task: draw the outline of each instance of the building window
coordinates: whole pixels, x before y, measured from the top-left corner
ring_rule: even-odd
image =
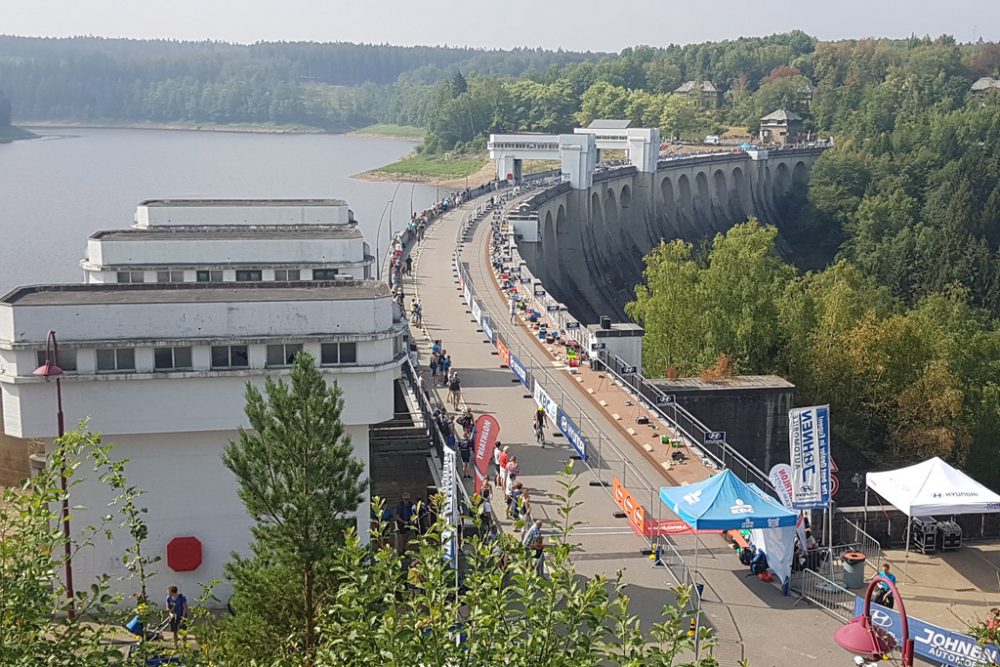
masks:
[[[144,272],[140,271],[121,271],[117,273],[117,283],[143,283],[145,278]]]
[[[219,270],[200,270],[196,272],[196,282],[223,282],[223,271]]]
[[[321,365],[340,365],[353,364],[357,363],[357,344],[352,342],[350,343],[330,343],[321,345]]]
[[[119,348],[115,349],[97,349],[97,372],[122,372],[135,370],[135,352],[134,348]]]
[[[158,283],[177,283],[184,282],[184,271],[158,271],[156,279]]]
[[[245,368],[249,367],[248,349],[246,345],[232,345],[228,346],[214,346],[210,349],[212,358],[211,363],[212,368]]]
[[[58,367],[65,372],[73,372],[77,371],[77,351],[70,349],[62,349],[59,354]],[[46,351],[40,350],[36,354],[38,367],[44,366],[46,359]],[[52,363],[55,363],[54,358]]]
[[[339,273],[339,269],[313,269],[313,280],[332,280],[336,278]]]
[[[193,368],[192,359],[192,347],[159,347],[154,349],[154,369],[162,371],[173,370],[189,370]]]
[[[300,270],[275,270],[275,281],[300,281]]]
[[[236,281],[241,282],[245,282],[262,281],[262,272],[259,270],[236,270]]]
[[[302,344],[276,344],[267,346],[266,350],[267,354],[266,366],[270,367],[280,367],[292,365],[294,359],[302,350]]]

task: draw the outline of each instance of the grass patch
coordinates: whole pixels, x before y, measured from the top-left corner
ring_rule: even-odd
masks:
[[[395,138],[403,138],[408,139],[421,140],[425,137],[426,131],[424,128],[414,126],[390,124],[374,124],[354,131],[352,134],[380,136]]]
[[[557,169],[561,167],[561,162],[558,160],[525,160],[522,165],[522,174],[524,175],[533,174],[554,169]]]
[[[463,155],[426,155],[414,154],[394,163],[382,167],[374,171],[380,173],[424,179],[450,179],[463,178],[475,174],[486,164],[487,158],[485,154]]]

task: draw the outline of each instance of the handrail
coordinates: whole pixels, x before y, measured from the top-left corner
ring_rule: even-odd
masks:
[[[647,509],[647,516],[659,520],[666,509],[658,498],[658,485],[651,484],[632,462],[613,443],[613,439],[589,416],[589,412],[557,385],[551,369],[535,361],[532,353],[514,335],[502,314],[498,317],[490,313],[482,314],[486,308],[462,258],[469,229],[484,219],[492,209],[479,207],[465,216],[457,231],[454,256],[455,268],[471,309],[488,323],[492,335],[485,334],[493,343],[495,338],[503,341],[512,355],[522,366],[524,378],[520,378],[535,395],[538,389],[555,405],[555,409],[577,427],[580,440],[584,443],[586,455],[579,458],[597,479],[596,486],[601,486],[613,500],[610,476],[616,476]],[[651,537],[643,530],[641,536],[653,550],[660,548],[662,561],[678,584],[690,585],[695,596],[699,595],[696,589],[694,575],[672,541],[667,537],[656,535]],[[515,200],[507,192],[500,196],[499,205],[511,207],[527,193],[519,191]]]

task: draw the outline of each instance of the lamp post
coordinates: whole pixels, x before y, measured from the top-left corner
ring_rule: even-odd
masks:
[[[382,223],[388,210],[389,214],[389,237],[392,238],[392,214],[391,212],[395,197],[402,182],[397,184],[392,197],[387,201],[380,218],[376,234],[376,251],[377,273],[377,279],[381,280],[381,266],[384,259],[379,252],[379,247]]]
[[[64,539],[65,561],[65,580],[67,600],[67,615],[70,620],[75,619],[75,596],[72,573],[72,553],[69,510],[68,487],[64,464],[60,471],[60,483],[63,497],[62,501],[61,520]],[[60,376],[64,373],[58,365],[58,349],[55,332],[51,329],[47,335],[44,364],[33,372],[34,376],[41,377],[47,380],[55,378],[57,409],[57,433],[59,438],[64,437],[64,416],[62,404]]]
[[[380,239],[382,223],[389,208],[391,201],[390,199],[385,205],[379,221],[376,234],[375,245],[377,275],[377,279],[381,281],[381,267],[384,259],[380,253]]]
[[[864,613],[854,618],[849,622],[835,631],[834,640],[842,648],[867,660],[878,661],[896,645],[895,639],[886,631],[873,625],[871,615],[871,598],[876,586],[883,584],[887,586],[898,604],[901,622],[902,648],[902,667],[913,667],[914,641],[909,637],[908,620],[903,601],[895,584],[887,578],[876,576],[869,584],[865,597]]]

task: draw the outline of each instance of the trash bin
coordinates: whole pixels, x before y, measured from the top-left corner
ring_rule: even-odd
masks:
[[[865,584],[865,554],[858,552],[845,552],[842,557],[844,572],[844,584],[846,588],[851,589],[862,588]]]

